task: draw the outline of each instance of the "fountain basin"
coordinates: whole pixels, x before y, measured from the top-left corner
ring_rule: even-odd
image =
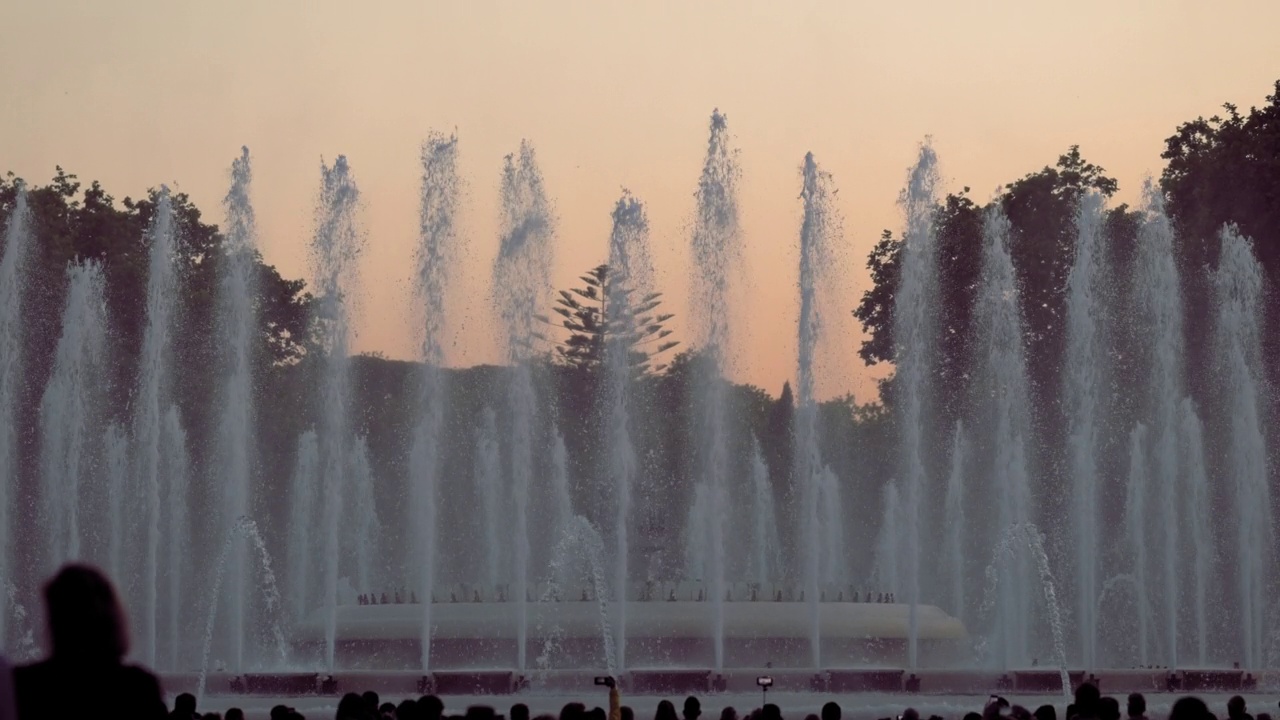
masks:
[[[713,632],[717,603],[686,601],[628,601],[626,608],[626,640],[628,669],[714,668]],[[722,602],[726,667],[812,667],[810,606],[801,602],[761,602]],[[517,602],[450,602],[431,604],[433,670],[513,667],[516,659]],[[335,626],[335,665],[347,669],[411,670],[421,665],[420,641],[424,607],[415,604],[339,606]],[[908,642],[908,604],[818,603],[823,667],[904,666]],[[594,602],[537,602],[525,604],[529,630],[527,652],[531,667],[551,669],[607,668],[601,627],[600,606]],[[933,605],[918,607],[922,664],[942,665],[959,658],[967,646],[968,635],[962,623]],[[295,650],[302,657],[321,657],[327,632],[324,612],[315,613],[292,630]],[[618,609],[615,603],[609,610],[611,617]]]

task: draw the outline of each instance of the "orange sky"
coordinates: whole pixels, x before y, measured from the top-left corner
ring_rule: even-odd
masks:
[[[466,260],[454,299],[448,361],[457,365],[495,360],[487,300],[489,272],[497,244],[497,188],[502,157],[526,137],[534,141],[559,218],[555,277],[561,286],[604,258],[611,208],[624,185],[648,203],[659,283],[668,294],[676,330],[687,327],[688,227],[711,109],[724,110],[742,153],[741,203],[747,251],[735,313],[735,376],[776,392],[794,366],[799,164],[811,149],[839,185],[847,264],[838,295],[830,298],[820,393],[874,396],[870,375],[856,359],[859,331],[848,313],[867,284],[864,256],[883,228],[901,225],[894,202],[920,139],[933,135],[949,190],[968,184],[983,198],[999,184],[1051,163],[1072,142],[1122,182],[1121,200],[1132,200],[1144,173],[1159,173],[1162,142],[1180,121],[1214,113],[1223,101],[1259,105],[1280,74],[1280,3],[1273,1],[1130,0],[918,2],[760,1],[527,2],[301,2],[275,0],[45,1],[0,3],[0,168],[43,183],[58,163],[85,179],[100,179],[119,199],[165,181],[186,192],[218,223],[229,164],[243,143],[252,149],[263,252],[286,276],[304,276],[320,159],[347,154],[365,198],[363,220],[369,236],[356,349],[415,357],[408,292],[416,228],[419,144],[430,129],[459,131],[467,191],[463,233]]]

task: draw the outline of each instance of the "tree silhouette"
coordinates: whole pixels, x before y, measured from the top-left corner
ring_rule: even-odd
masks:
[[[613,338],[622,336],[627,350],[629,365],[636,376],[664,371],[666,364],[650,365],[657,357],[679,345],[679,341],[666,340],[673,332],[664,326],[675,315],[657,312],[663,293],[651,292],[635,301],[628,313],[616,312],[609,304],[609,300],[628,290],[610,286],[610,267],[603,263],[579,277],[585,285],[558,291],[554,312],[562,317],[561,326],[568,331],[568,337],[557,345],[556,350],[561,360],[572,367],[594,371],[599,369],[605,361],[605,354]]]

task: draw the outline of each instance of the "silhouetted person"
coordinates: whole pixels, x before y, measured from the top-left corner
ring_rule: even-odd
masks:
[[[807,715],[806,715],[804,720],[819,720],[819,716],[816,714],[811,713]]]
[[[196,709],[196,700],[195,696],[189,693],[181,693],[176,697],[173,710],[169,715],[170,720],[191,720],[198,717]]]
[[[444,712],[444,704],[441,699],[433,695],[427,695],[419,698],[417,704],[418,717],[422,720],[441,720]]]
[[[292,711],[289,707],[279,703],[271,708],[269,716],[270,720],[287,720],[292,712]]]
[[[586,710],[584,703],[567,703],[562,709],[558,720],[585,720]]]
[[[1085,681],[1077,689],[1075,693],[1075,702],[1068,707],[1067,716],[1069,720],[1077,718],[1081,720],[1094,720],[1099,718],[1099,711],[1100,692],[1097,687],[1091,683]]]
[[[841,720],[842,711],[840,706],[835,702],[827,702],[821,709],[821,720]]]
[[[1032,720],[1032,714],[1026,707],[1019,705],[1013,705],[1010,710],[1010,717],[1014,720]]]
[[[167,713],[158,681],[154,675],[140,667],[123,665],[122,660],[129,650],[123,610],[109,581],[93,567],[72,564],[64,567],[43,587],[51,657],[37,663],[17,668],[13,674],[19,718],[30,720],[45,718],[96,717],[105,716],[145,720],[162,720]]]
[[[1045,704],[1037,708],[1033,714],[1034,720],[1057,720],[1057,714],[1054,706]]]
[[[1227,711],[1229,720],[1253,720],[1252,716],[1247,713],[1246,703],[1243,697],[1238,695],[1230,698],[1227,704]]]
[[[920,720],[918,711],[913,708],[906,708],[902,714],[902,720]]]
[[[736,709],[731,706],[727,706],[721,711],[720,720],[740,720]]]
[[[1203,701],[1194,697],[1184,697],[1175,702],[1170,711],[1169,720],[1212,720],[1212,715]]]
[[[379,707],[379,717],[392,720],[396,720],[397,716],[397,710],[396,705],[390,702],[384,702]],[[407,720],[412,720],[411,716],[406,715]]]
[[[654,720],[679,720],[672,702],[664,699],[658,703],[655,713]]]
[[[1100,720],[1121,720],[1121,711],[1118,699],[1108,696],[1100,698],[1098,705],[1099,710],[1098,713]]]
[[[1256,716],[1256,720],[1272,720],[1272,716],[1268,713],[1258,713]]]
[[[359,695],[350,691],[342,697],[338,704],[335,716],[336,720],[365,720],[366,716],[366,707],[363,698]]]
[[[620,720],[635,720],[634,710],[630,706],[622,705],[619,710]]]
[[[607,712],[602,708],[597,706],[586,712],[585,717],[589,720],[607,720]]]
[[[1130,694],[1127,699],[1126,710],[1127,717],[1131,720],[1147,720],[1146,713],[1147,708],[1145,698],[1142,694],[1134,692]]]
[[[245,716],[243,710],[234,707],[228,709],[224,716],[224,720],[245,720]]]
[[[496,716],[496,712],[491,706],[481,705],[468,706],[464,717],[468,720],[495,720]]]
[[[528,706],[522,703],[517,703],[511,707],[509,714],[510,720],[530,720],[530,712]]]
[[[385,605],[388,604],[388,596],[384,591],[381,595],[379,604]]]
[[[776,704],[768,703],[761,708],[761,720],[782,720],[780,709]]]
[[[682,720],[697,720],[701,715],[701,704],[697,697],[691,695],[686,698],[684,702],[682,714]]]
[[[975,712],[970,712],[963,715],[963,720],[982,720],[982,714]]]
[[[380,703],[378,693],[370,690],[365,692],[361,695],[361,699],[366,712],[371,717],[376,717]]]
[[[420,701],[412,699],[404,699],[395,709],[395,718],[405,720],[416,720],[424,716]]]

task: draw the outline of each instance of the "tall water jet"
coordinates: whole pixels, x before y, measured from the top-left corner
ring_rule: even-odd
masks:
[[[1204,446],[1203,427],[1190,398],[1186,396],[1180,405],[1179,414],[1181,445],[1180,460],[1184,466],[1188,492],[1189,521],[1191,553],[1193,557],[1194,595],[1193,599],[1197,646],[1197,658],[1200,667],[1206,667],[1208,662],[1208,596],[1213,563],[1215,542],[1210,526],[1209,510],[1212,502]]]
[[[780,580],[783,572],[783,562],[772,488],[770,484],[769,469],[761,451],[759,442],[753,433],[751,448],[750,473],[752,493],[751,515],[752,543],[746,575],[748,581],[761,584]]]
[[[106,492],[108,523],[106,565],[112,577],[120,578],[125,577],[125,562],[124,547],[126,530],[125,525],[124,501],[126,497],[129,468],[129,439],[124,429],[114,422],[109,424],[104,434],[103,445],[103,452],[106,475]]]
[[[303,619],[316,599],[314,570],[317,562],[313,544],[317,539],[313,537],[312,530],[318,526],[317,506],[320,499],[317,494],[320,471],[320,454],[317,433],[313,430],[307,430],[299,436],[291,491],[288,548],[287,603],[294,622]]]
[[[1214,281],[1217,309],[1215,355],[1223,384],[1229,441],[1228,466],[1233,480],[1236,532],[1236,570],[1239,587],[1240,619],[1244,667],[1254,669],[1263,668],[1268,628],[1266,621],[1268,599],[1273,589],[1270,569],[1276,540],[1272,517],[1267,452],[1263,431],[1264,379],[1262,353],[1263,272],[1252,251],[1252,244],[1231,224],[1220,230],[1221,253]]]
[[[14,499],[11,494],[16,487],[18,462],[17,411],[23,377],[22,354],[23,342],[22,319],[22,296],[25,285],[25,273],[31,242],[31,217],[25,187],[19,180],[13,209],[10,213],[4,239],[3,255],[0,259],[0,583],[12,582],[10,539],[13,535],[10,515]],[[9,607],[0,601],[0,642],[7,638],[6,629],[9,613]]]
[[[177,290],[174,268],[175,238],[175,222],[168,188],[162,186],[146,236],[150,252],[147,300],[147,319],[139,367],[139,382],[133,436],[134,447],[133,466],[138,491],[143,500],[139,521],[143,526],[144,541],[141,578],[141,598],[135,605],[141,631],[140,656],[145,664],[156,665],[157,655],[158,573],[161,538],[161,509],[162,487],[167,480],[161,475],[162,435],[162,415],[168,389],[169,342],[173,309],[176,305]]]
[[[794,418],[793,439],[795,446],[795,476],[800,484],[804,506],[802,526],[806,530],[805,553],[805,579],[810,625],[810,645],[813,667],[821,667],[821,644],[819,606],[823,556],[839,552],[844,548],[825,545],[819,534],[824,525],[821,515],[824,469],[818,442],[818,409],[814,394],[815,376],[814,361],[822,325],[819,292],[830,266],[833,242],[839,230],[839,219],[830,200],[832,181],[830,174],[820,169],[812,153],[807,153],[803,163],[801,196],[804,210],[799,243],[799,308],[797,374],[798,404]]]
[[[736,188],[740,173],[736,150],[731,147],[726,117],[717,110],[711,116],[707,152],[696,192],[696,212],[692,236],[692,302],[695,331],[702,342],[706,375],[700,379],[695,399],[696,416],[694,477],[712,503],[717,503],[705,519],[708,531],[708,587],[713,605],[713,632],[716,671],[724,667],[724,634],[725,556],[726,532],[724,518],[730,510],[725,504],[729,467],[729,433],[726,420],[725,373],[728,363],[731,308],[729,294],[731,278],[741,253]]]
[[[311,488],[322,509],[320,526],[324,535],[319,546],[324,563],[322,596],[326,613],[326,665],[333,669],[339,577],[339,560],[343,553],[339,529],[348,488],[344,481],[350,466],[347,456],[350,450],[349,424],[350,380],[348,376],[349,292],[364,239],[357,227],[355,217],[359,193],[345,156],[339,155],[332,167],[321,165],[322,184],[316,214],[316,230],[312,245],[312,261],[317,297],[316,311],[322,323],[322,348],[318,432],[319,466],[318,487]]]
[[[1068,428],[1068,462],[1073,484],[1072,528],[1077,576],[1076,616],[1084,668],[1098,668],[1097,643],[1098,619],[1094,612],[1099,590],[1100,539],[1102,532],[1099,477],[1097,459],[1100,454],[1098,419],[1105,394],[1104,367],[1106,352],[1100,333],[1103,310],[1099,297],[1104,248],[1103,227],[1103,197],[1095,191],[1083,196],[1077,216],[1077,237],[1074,260],[1067,281],[1067,350],[1064,391]]]
[[[877,536],[874,566],[874,576],[879,592],[896,593],[900,587],[900,566],[902,562],[902,555],[900,545],[902,525],[905,521],[897,479],[890,479],[883,490],[882,509],[880,515],[880,528]]]
[[[896,374],[894,391],[901,397],[898,404],[900,436],[899,466],[903,482],[904,519],[903,578],[895,578],[906,583],[906,599],[909,604],[909,668],[918,667],[918,607],[920,600],[921,515],[927,477],[924,459],[926,410],[925,401],[931,386],[929,374],[934,354],[934,318],[932,312],[937,283],[937,252],[934,222],[938,179],[936,154],[927,140],[921,145],[916,163],[909,172],[908,183],[898,200],[905,213],[906,225],[901,248],[900,277],[894,298],[893,318]]]
[[[480,423],[476,436],[474,466],[476,474],[475,485],[480,495],[480,509],[484,531],[482,545],[484,549],[485,571],[481,578],[491,589],[505,578],[507,569],[503,566],[501,535],[506,515],[502,508],[501,499],[503,495],[500,449],[495,412],[487,407],[482,411]]]
[[[162,430],[162,455],[160,469],[165,480],[166,494],[164,501],[166,558],[164,571],[167,592],[165,613],[168,623],[168,667],[174,671],[180,668],[180,641],[185,636],[183,592],[185,588],[186,570],[191,567],[188,538],[190,522],[187,511],[188,499],[189,461],[187,450],[187,437],[176,406],[170,406],[165,415]]]
[[[637,332],[654,322],[657,296],[650,293],[653,272],[649,249],[649,226],[643,203],[624,190],[612,213],[613,224],[609,242],[609,262],[604,295],[605,346],[604,358],[609,408],[607,446],[609,450],[609,470],[613,480],[616,505],[615,522],[614,586],[616,607],[614,624],[617,672],[625,670],[626,605],[629,583],[629,531],[632,488],[637,481],[638,465],[631,428],[632,391],[634,368],[633,345]]]
[[[446,398],[445,378],[443,371],[447,291],[458,253],[456,222],[461,184],[457,171],[458,142],[456,137],[432,132],[420,150],[422,172],[415,290],[418,306],[423,362],[418,408],[419,414],[410,457],[408,513],[411,531],[410,576],[422,601],[421,638],[422,670],[430,670],[431,603],[437,560],[437,496],[442,468],[441,446]]]
[[[843,586],[848,578],[846,559],[847,548],[844,533],[844,510],[840,490],[839,478],[830,466],[824,466],[819,476],[816,489],[819,504],[818,523],[820,529],[819,560],[819,599],[822,597],[821,585],[831,584]]]
[[[384,574],[375,574],[375,560],[381,558],[378,549],[379,523],[373,490],[374,480],[369,458],[367,439],[363,436],[358,436],[354,440],[348,460],[349,465],[346,476],[346,492],[351,501],[351,506],[347,512],[343,525],[349,535],[343,543],[350,549],[348,555],[352,563],[349,579],[359,592],[377,590]]]
[[[80,559],[84,530],[81,516],[82,496],[91,477],[92,449],[98,445],[90,434],[97,417],[96,402],[101,384],[107,324],[104,300],[104,280],[101,265],[93,261],[70,263],[67,269],[68,289],[63,313],[62,332],[55,350],[52,375],[42,397],[40,415],[42,494],[47,532],[46,570],[51,571],[66,561]]]
[[[1145,519],[1146,524],[1154,521],[1160,537],[1147,539],[1161,549],[1161,565],[1158,574],[1150,567],[1139,581],[1160,589],[1164,605],[1165,644],[1168,652],[1165,663],[1176,668],[1178,661],[1179,602],[1182,584],[1179,574],[1179,531],[1183,521],[1179,514],[1178,498],[1184,485],[1180,480],[1178,407],[1185,393],[1183,358],[1184,351],[1182,295],[1173,250],[1173,233],[1160,190],[1148,179],[1144,187],[1143,222],[1139,232],[1135,285],[1138,322],[1149,333],[1144,339],[1146,367],[1148,371],[1147,408],[1151,434],[1149,452],[1151,467],[1145,476],[1149,484],[1146,495],[1159,501],[1153,517]],[[1208,553],[1210,548],[1196,549]]]
[[[530,364],[535,354],[533,343],[538,336],[534,325],[538,310],[550,291],[550,270],[553,248],[553,216],[532,145],[526,141],[521,144],[518,154],[506,156],[501,186],[502,221],[500,248],[493,270],[493,284],[496,308],[504,331],[503,339],[508,360],[513,366],[508,391],[508,409],[511,419],[510,454],[511,487],[515,510],[511,535],[514,547],[514,605],[517,616],[517,669],[526,670],[528,615],[527,607],[530,548],[528,521],[531,479],[534,465],[533,434],[537,401]]]
[[[1017,281],[1010,253],[1011,224],[998,203],[993,203],[985,218],[983,280],[975,310],[982,330],[982,340],[985,345],[985,380],[990,399],[990,446],[993,452],[992,491],[997,498],[997,527],[1004,529],[1031,522],[1031,495],[1025,432],[1032,425]],[[1003,555],[998,565],[1000,576],[997,614],[1000,660],[1005,668],[1030,661],[1031,596],[1029,589],[1035,581],[1025,551]]]
[[[946,529],[944,563],[949,572],[951,611],[954,616],[962,619],[967,616],[966,595],[965,588],[967,580],[965,573],[966,564],[966,522],[964,506],[965,498],[965,465],[970,451],[962,422],[957,421],[954,431],[944,505],[944,525]]]
[[[1146,451],[1147,439],[1147,427],[1139,422],[1130,433],[1129,452],[1129,469],[1125,508],[1125,525],[1128,530],[1128,544],[1133,557],[1133,571],[1138,626],[1137,631],[1137,642],[1139,666],[1146,666],[1149,658],[1149,641],[1148,637],[1150,621],[1147,596],[1148,586],[1144,580],[1148,572],[1147,534],[1145,530],[1147,494],[1148,488]]]
[[[256,223],[250,196],[252,173],[248,147],[244,147],[231,166],[231,187],[223,202],[226,214],[225,259],[219,286],[219,346],[224,352],[223,364],[226,374],[221,398],[220,443],[218,478],[223,489],[220,528],[230,528],[236,520],[249,512],[254,426],[252,352],[257,319],[253,303],[255,295],[254,278],[257,243]],[[229,662],[231,671],[241,671],[244,666],[248,606],[246,548],[242,543],[231,548],[224,606],[227,610],[227,634],[231,644]]]

